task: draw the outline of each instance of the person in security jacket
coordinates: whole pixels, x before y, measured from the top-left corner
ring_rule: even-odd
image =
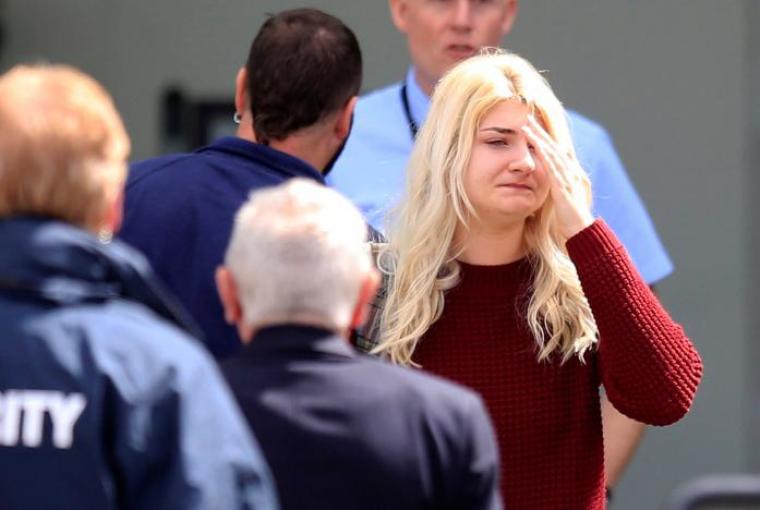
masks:
[[[117,242],[106,242],[118,224],[129,141],[108,94],[92,79],[69,67],[17,67],[0,77],[0,326],[0,506],[3,510],[68,508],[85,509],[274,509],[278,507],[269,471],[214,363],[201,344],[188,333],[189,323],[156,284],[146,261],[129,247]]]

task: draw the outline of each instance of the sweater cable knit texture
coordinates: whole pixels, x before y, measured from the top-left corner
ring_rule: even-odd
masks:
[[[703,363],[681,327],[675,324],[637,273],[620,242],[600,219],[590,226],[568,241],[567,246],[601,334],[597,350],[585,356],[585,363],[575,358],[561,365],[557,355],[550,361],[538,362],[536,345],[525,320],[531,280],[531,266],[527,259],[501,266],[475,266],[462,263],[462,281],[446,294],[443,316],[431,327],[418,345],[413,359],[426,370],[467,385],[483,395],[496,429],[501,453],[502,473],[501,487],[506,509],[603,509],[605,504],[602,430],[599,391],[602,384],[613,406],[631,418],[653,425],[667,425],[680,419],[689,409],[701,377]]]

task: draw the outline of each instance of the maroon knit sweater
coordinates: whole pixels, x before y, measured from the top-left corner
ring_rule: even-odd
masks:
[[[585,365],[575,357],[563,364],[557,359],[538,363],[536,345],[525,321],[532,269],[526,259],[502,266],[475,266],[462,263],[462,281],[445,295],[444,313],[420,341],[413,359],[428,370],[473,388],[483,396],[497,432],[502,462],[501,488],[506,509],[604,509],[603,440],[598,387],[604,384],[609,400],[621,412],[641,422],[663,426],[677,421],[689,410],[703,367],[699,356],[679,325],[673,322],[635,270],[620,242],[601,220],[569,239],[567,248],[592,309],[600,333],[599,348],[585,356]]]

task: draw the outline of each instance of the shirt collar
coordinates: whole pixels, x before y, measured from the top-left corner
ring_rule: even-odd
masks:
[[[415,77],[415,71],[414,67],[410,67],[406,76],[405,81],[410,110],[413,119],[419,127],[424,121],[428,113],[430,105],[430,99],[420,87]]]
[[[210,145],[200,149],[196,152],[213,151],[219,151],[233,154],[251,161],[256,164],[275,169],[291,177],[307,177],[324,184],[324,177],[319,171],[304,160],[262,144],[256,143],[234,136],[228,136],[219,139]]]
[[[244,348],[244,356],[256,357],[265,354],[285,353],[292,356],[299,352],[303,353],[335,355],[346,357],[352,357],[356,355],[355,350],[349,345],[348,341],[336,333],[322,328],[296,324],[281,324],[266,327],[256,332],[253,338]]]

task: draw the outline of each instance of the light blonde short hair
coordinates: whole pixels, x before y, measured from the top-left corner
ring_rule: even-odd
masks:
[[[130,144],[121,119],[108,93],[94,79],[71,67],[59,65],[43,66],[20,65],[15,67],[0,77],[0,217],[19,215],[47,216],[92,230],[99,230],[106,216],[108,208],[121,192],[126,174],[126,160]]]

